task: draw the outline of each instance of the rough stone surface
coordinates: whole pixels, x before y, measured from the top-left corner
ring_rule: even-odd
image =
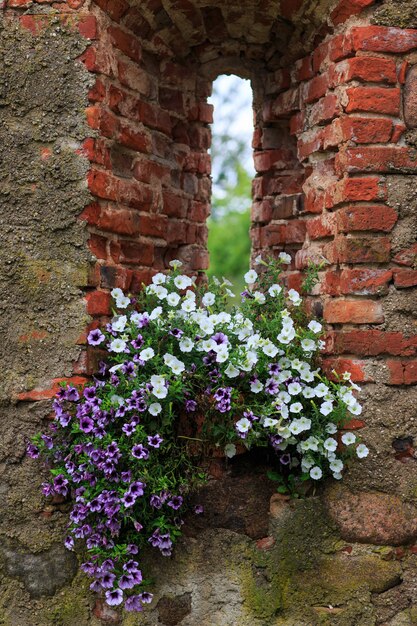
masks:
[[[337,486],[328,490],[326,498],[329,508],[329,513],[338,526],[342,537],[346,540],[381,545],[401,545],[417,539],[417,511],[415,507],[406,504],[397,496],[380,493],[364,492],[356,494],[349,492],[346,488]]]
[[[181,623],[184,618],[191,613],[191,593],[186,593],[179,596],[170,597],[165,596],[160,599],[157,606],[160,621],[166,626],[175,626],[180,623]]]
[[[417,28],[417,4],[416,0],[385,0],[380,8],[378,8],[372,20],[376,24],[386,26],[406,28]]]

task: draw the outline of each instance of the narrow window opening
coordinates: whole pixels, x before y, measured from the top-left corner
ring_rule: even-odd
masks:
[[[212,129],[211,157],[212,161],[212,211],[208,224],[209,228],[208,245],[210,257],[209,275],[224,276],[233,282],[235,292],[239,293],[243,288],[243,273],[248,269],[250,254],[250,236],[251,184],[255,174],[252,151],[253,119],[252,103],[253,95],[250,81],[234,76],[221,75],[213,82],[213,93],[210,101],[214,108],[214,118]]]

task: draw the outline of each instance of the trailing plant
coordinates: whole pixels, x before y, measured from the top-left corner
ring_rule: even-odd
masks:
[[[369,450],[350,432],[338,433],[352,417],[362,412],[354,393],[360,390],[345,373],[341,380],[328,380],[316,360],[323,345],[321,323],[306,316],[299,293],[293,289],[286,291],[280,282],[282,269],[291,259],[283,252],[278,260],[259,261],[261,272],[247,271],[241,305],[230,308],[231,286],[227,280],[211,279],[199,288],[193,279],[181,273],[181,263],[175,260],[168,274],[158,273],[137,297],[127,297],[119,288],[111,291],[115,302],[114,316],[104,329],[95,328],[88,334],[88,344],[107,349],[108,357],[90,383],[83,388],[61,387],[53,404],[55,416],[50,433],[36,435],[28,447],[29,456],[45,458],[51,472],[51,480],[42,486],[45,496],[72,496],[73,503],[65,545],[71,550],[81,543],[88,556],[81,568],[94,579],[90,588],[103,595],[110,606],[124,605],[127,611],[140,611],[152,598],[140,566],[140,551],[148,545],[168,557],[181,531],[188,495],[205,480],[199,466],[198,452],[215,447],[231,458],[238,448],[264,447],[274,451],[279,469],[273,477],[280,481],[279,490],[294,492],[297,481],[309,479],[317,482],[328,476],[341,480],[346,460],[351,456],[365,457]]]

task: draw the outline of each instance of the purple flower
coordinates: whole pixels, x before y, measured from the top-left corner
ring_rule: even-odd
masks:
[[[131,451],[132,456],[139,459],[148,459],[149,457],[149,452],[147,448],[145,448],[142,444],[138,444],[134,446],[133,447]]]
[[[196,505],[194,508],[194,513],[198,515],[204,513],[204,507],[201,505]]]
[[[139,571],[138,569],[139,565],[137,561],[133,560],[129,560],[123,567],[124,570],[130,573],[134,572]]]
[[[111,589],[113,586],[115,578],[115,575],[109,572],[104,572],[101,578],[101,584],[103,588]]]
[[[278,446],[282,443],[283,439],[283,438],[278,435],[273,435],[271,436],[270,437],[270,442],[272,446],[275,450],[279,449]]]
[[[291,455],[287,453],[282,455],[281,455],[280,459],[280,463],[284,465],[288,465],[290,463],[291,459]]]
[[[49,450],[51,450],[52,449],[54,445],[52,437],[45,435],[41,435],[42,440],[44,441],[45,447]]]
[[[65,539],[64,543],[65,547],[69,550],[73,550],[74,548],[74,541],[72,537],[71,536],[67,536]]]
[[[215,334],[210,338],[218,345],[228,344],[228,339],[226,335],[220,332],[219,332]]]
[[[144,493],[144,488],[146,487],[145,483],[138,481],[136,481],[131,484],[129,489],[130,493],[138,497],[142,496]]]
[[[175,510],[177,510],[181,507],[183,503],[183,499],[182,496],[176,495],[175,495],[169,500],[167,504],[172,508]]]
[[[129,574],[123,574],[120,578],[118,582],[119,588],[122,589],[128,589],[132,588],[135,584],[133,576]]]
[[[80,429],[85,433],[87,433],[91,432],[94,428],[94,423],[92,419],[86,416],[85,416],[81,418],[79,425],[80,425]]]
[[[128,553],[133,555],[138,554],[139,550],[138,546],[135,544],[128,544],[127,547],[127,551]]]
[[[127,471],[121,472],[120,476],[123,483],[124,482],[126,483],[130,482],[131,478],[131,471],[129,470]]]
[[[268,365],[268,369],[269,373],[273,376],[278,375],[281,370],[280,366],[276,363],[272,364],[270,364]]]
[[[91,400],[95,398],[96,396],[96,387],[92,386],[93,387],[86,387],[83,392],[83,396],[88,400]]]
[[[279,390],[279,386],[277,382],[277,381],[272,378],[271,378],[267,380],[264,388],[265,392],[274,395],[278,394]]]
[[[148,436],[148,445],[154,448],[159,448],[161,443],[163,442],[163,438],[158,434],[156,434],[152,436]]]
[[[63,495],[67,495],[68,491],[68,480],[61,474],[60,474],[55,477],[53,482],[54,484],[54,490],[55,492]]]
[[[26,451],[29,457],[35,459],[39,458],[39,450],[36,446],[32,444],[28,444]]]
[[[153,594],[150,593],[145,591],[146,592],[141,593],[139,597],[142,603],[147,604],[151,603],[153,598]]]
[[[142,335],[139,334],[137,338],[132,341],[131,340],[131,344],[135,350],[136,348],[137,350],[141,348],[144,342]]]
[[[122,430],[128,437],[132,435],[134,433],[136,426],[132,423],[125,423],[122,428]]]
[[[143,530],[143,525],[138,522],[139,521],[134,520],[133,523],[134,527],[137,532],[141,532],[139,531]]]
[[[196,410],[197,406],[197,402],[193,400],[187,400],[185,406],[186,411],[189,412],[193,412]]]
[[[65,399],[68,401],[73,402],[77,402],[79,399],[79,394],[77,390],[73,387],[68,387],[65,393]]]
[[[161,508],[163,503],[160,497],[155,494],[153,494],[150,498],[150,505],[154,508],[159,509]]]
[[[103,333],[98,329],[93,329],[88,335],[87,340],[90,345],[96,346],[101,344],[105,339],[105,337]]]
[[[122,498],[121,499],[121,500],[124,504],[126,508],[128,508],[134,505],[136,501],[136,496],[129,492],[126,492]]]
[[[111,590],[107,591],[105,595],[106,597],[106,603],[111,606],[115,606],[120,605],[123,601],[123,593],[121,589],[114,589],[116,590]]]
[[[170,336],[171,335],[178,339],[184,334],[183,331],[177,328],[175,328],[169,331]]]
[[[138,595],[132,595],[126,599],[124,607],[126,611],[133,612],[139,612],[143,610],[141,603],[141,597]]]

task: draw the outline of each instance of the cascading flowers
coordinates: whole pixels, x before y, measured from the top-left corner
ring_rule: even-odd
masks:
[[[259,261],[262,271],[249,270],[245,275],[246,286],[240,307],[230,307],[230,282],[215,279],[198,288],[193,279],[181,273],[181,263],[175,260],[168,274],[158,273],[136,298],[127,297],[119,288],[111,291],[115,302],[114,316],[104,329],[95,328],[88,334],[88,344],[107,350],[108,359],[85,388],[62,387],[53,403],[55,415],[49,435],[37,434],[27,448],[31,457],[43,456],[51,469],[52,480],[42,486],[45,496],[71,496],[73,503],[65,546],[72,551],[77,543],[84,543],[88,557],[81,567],[93,580],[91,586],[111,606],[123,605],[127,611],[139,611],[153,599],[139,564],[142,547],[151,546],[169,557],[183,522],[187,495],[201,484],[203,476],[186,443],[190,441],[219,446],[229,458],[236,454],[236,445],[266,447],[275,452],[278,464],[286,478],[317,481],[329,475],[340,480],[347,457],[366,457],[369,451],[345,425],[362,410],[354,392],[359,391],[347,372],[340,380],[328,380],[316,361],[323,344],[321,323],[305,318],[300,294],[292,288],[287,292],[279,281],[283,266],[290,262],[290,257],[282,252],[277,261]]]

